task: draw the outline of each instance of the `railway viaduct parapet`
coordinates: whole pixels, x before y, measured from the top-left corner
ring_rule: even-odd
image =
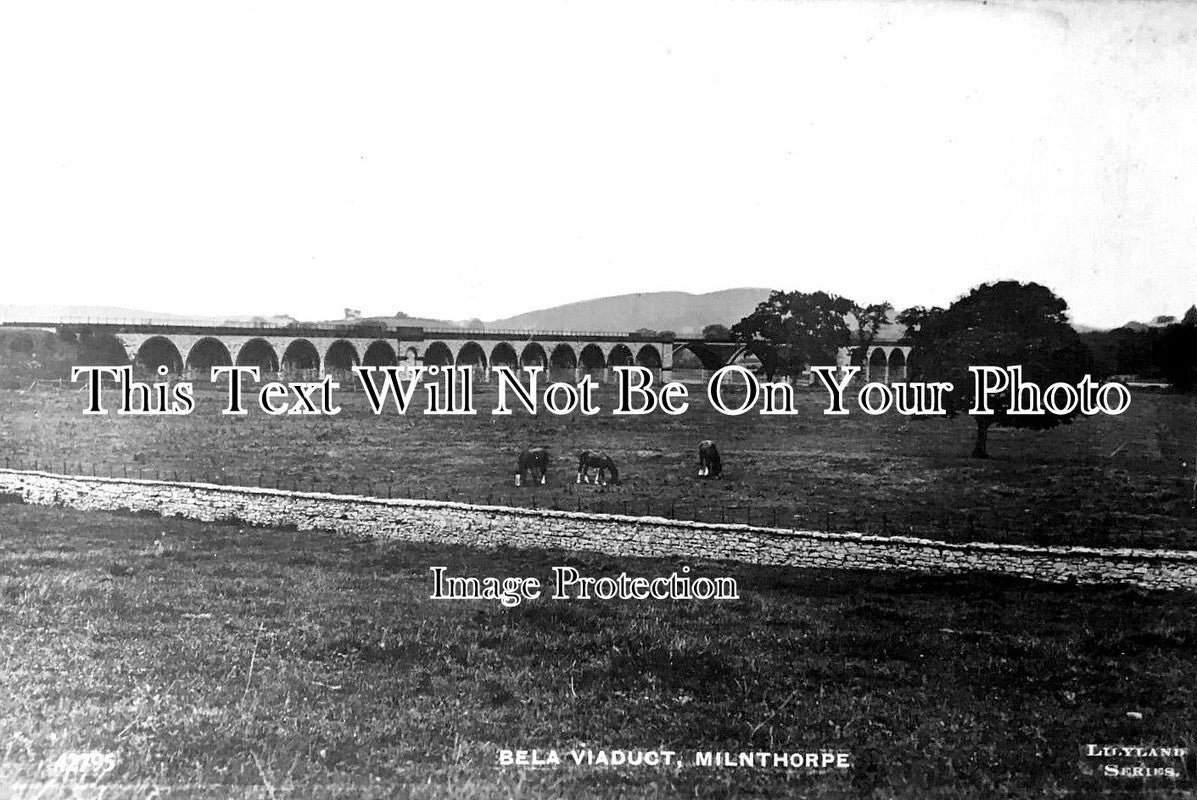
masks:
[[[542,366],[555,380],[589,374],[599,380],[608,379],[611,367],[637,365],[652,369],[657,376],[668,379],[673,362],[672,338],[601,332],[506,330],[373,326],[317,327],[243,327],[163,324],[111,321],[88,322],[35,320],[4,322],[5,326],[50,329],[90,340],[89,350],[105,365],[129,364],[148,371],[164,366],[172,373],[189,377],[206,376],[214,366],[257,366],[265,376],[291,377],[348,376],[353,366],[471,365],[481,370],[487,379],[495,366]]]

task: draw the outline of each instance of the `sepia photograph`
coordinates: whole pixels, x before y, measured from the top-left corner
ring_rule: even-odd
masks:
[[[485,3],[9,3],[0,17],[0,636],[0,799],[359,798],[574,800],[756,797],[838,799],[1197,797],[1197,6],[1176,2],[929,0],[494,0]]]

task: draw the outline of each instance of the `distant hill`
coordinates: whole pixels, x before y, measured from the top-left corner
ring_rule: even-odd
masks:
[[[405,316],[400,317],[392,316],[363,316],[358,318],[317,321],[309,324],[321,327],[346,327],[374,323],[380,323],[388,328],[400,327],[451,328],[463,327],[463,323],[429,318]]]
[[[1160,315],[1147,322],[1129,321],[1122,327],[1137,331],[1147,330],[1153,328],[1163,328],[1173,324],[1182,323],[1188,325],[1197,325],[1197,305],[1192,305],[1180,319],[1171,315]]]
[[[643,328],[672,331],[680,335],[698,335],[707,324],[732,325],[753,311],[759,303],[768,297],[770,290],[763,288],[736,288],[703,294],[672,291],[630,294],[587,300],[530,312],[486,323],[488,328],[508,328],[544,330],[631,331]]]

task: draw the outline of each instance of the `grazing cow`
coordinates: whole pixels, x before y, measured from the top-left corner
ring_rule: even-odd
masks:
[[[547,470],[549,462],[549,450],[541,446],[527,449],[520,453],[518,460],[518,468],[516,476],[516,487],[522,486],[525,473],[530,473],[533,480],[539,475],[539,484],[544,485],[546,481]]]
[[[585,450],[579,454],[577,479],[577,483],[590,483],[589,470],[597,469],[595,484],[606,484],[605,476],[609,474],[611,484],[620,485],[618,470],[613,460],[605,453],[600,454],[593,451]]]
[[[704,440],[699,444],[699,468],[698,475],[701,477],[711,477],[718,478],[721,474],[721,459],[714,441]]]

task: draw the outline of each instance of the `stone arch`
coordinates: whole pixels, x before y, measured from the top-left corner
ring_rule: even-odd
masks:
[[[906,360],[905,369],[905,373],[908,380],[918,380],[922,378],[918,352],[913,349],[907,348],[905,352]]]
[[[608,377],[606,366],[606,357],[598,344],[590,343],[584,346],[579,353],[577,368],[581,373],[589,376],[594,380],[600,383],[604,382]]]
[[[347,372],[362,362],[356,348],[351,342],[344,339],[339,339],[330,344],[326,352],[324,362],[326,372],[336,371],[341,372]]]
[[[271,344],[262,338],[255,338],[245,343],[236,354],[236,366],[256,366],[261,370],[262,374],[279,372],[279,360],[276,352]]]
[[[699,370],[706,369],[706,365],[693,347],[686,345],[673,348],[673,368],[678,369]],[[720,362],[719,366],[723,366]]]
[[[702,349],[706,342],[675,341],[670,347],[672,355],[673,366],[680,368],[700,369],[704,367],[702,360],[698,355],[698,351],[694,348]],[[709,345],[706,349],[710,350]]]
[[[460,366],[471,366],[476,374],[483,372],[487,369],[487,358],[484,350],[477,342],[469,341],[463,345],[456,358],[456,364]]]
[[[746,343],[736,348],[727,361],[727,365],[736,365],[752,371],[760,371],[763,367],[762,354],[768,351],[757,343],[750,344]]]
[[[386,341],[378,340],[371,343],[367,348],[362,358],[362,365],[367,366],[377,367],[384,366],[394,366],[398,364],[398,356],[394,348]]]
[[[519,358],[513,346],[507,342],[499,342],[492,350],[490,357],[490,364],[492,368],[500,366],[506,366],[513,370],[517,370],[519,366]]]
[[[875,347],[869,351],[866,363],[866,379],[873,381],[884,381],[888,380],[888,358],[887,351],[881,347]]]
[[[424,366],[451,366],[454,362],[453,354],[448,345],[441,341],[436,341],[429,344],[424,352],[423,359]]]
[[[605,368],[606,360],[601,349],[597,344],[591,343],[582,348],[579,358],[580,366],[587,371]]]
[[[535,366],[547,367],[548,363],[548,359],[544,348],[539,343],[533,342],[529,342],[523,349],[520,355],[520,367]]]
[[[641,347],[637,352],[635,359],[636,365],[647,367],[653,369],[660,369],[662,366],[662,357],[659,349],[655,345],[647,344]]]
[[[165,365],[171,373],[178,374],[183,371],[183,357],[174,342],[163,336],[152,336],[141,344],[134,359],[134,368],[154,372],[161,366]]]
[[[552,380],[571,380],[575,377],[578,364],[576,354],[573,348],[567,343],[558,343],[549,354],[549,375]]]
[[[900,381],[905,381],[907,377],[907,357],[903,348],[897,347],[891,351],[889,358],[889,375],[891,380]]]
[[[549,357],[549,363],[552,368],[574,370],[577,366],[577,357],[572,347],[565,343],[559,343],[552,351]]]
[[[634,361],[632,353],[630,349],[627,345],[620,343],[613,347],[608,357],[608,365],[612,367],[633,365]]]
[[[282,371],[320,371],[320,355],[314,344],[306,339],[296,339],[291,342],[284,351],[281,361]]]
[[[215,366],[233,366],[233,361],[228,349],[221,340],[211,337],[204,337],[193,344],[186,355],[185,368],[189,371],[198,371],[206,377],[210,374],[210,369]]]

